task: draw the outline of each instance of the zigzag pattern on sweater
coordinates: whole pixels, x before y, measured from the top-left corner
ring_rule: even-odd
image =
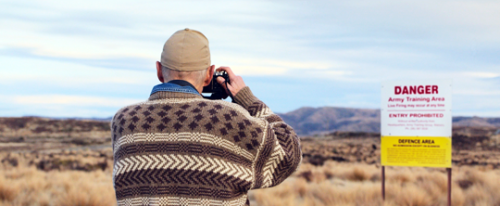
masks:
[[[140,206],[144,205],[157,206],[236,206],[245,205],[247,199],[247,195],[242,195],[242,196],[233,200],[223,200],[211,199],[197,198],[177,197],[173,196],[155,197],[146,197],[126,198],[118,201],[118,205],[131,206]]]
[[[134,187],[139,187],[150,184],[161,185],[173,184],[184,185],[191,185],[201,187],[213,188],[222,190],[235,191],[244,191],[249,189],[251,182],[245,181],[229,175],[211,172],[192,170],[170,169],[163,170],[159,169],[153,169],[151,170],[139,170],[123,174],[116,176],[116,186],[121,188]]]
[[[186,132],[182,133],[137,133],[126,135],[122,137],[116,142],[114,146],[114,150],[116,151],[123,145],[128,144],[132,144],[138,142],[157,142],[161,141],[168,142],[200,142],[217,146],[221,147],[240,155],[250,160],[254,160],[254,155],[238,146],[233,142],[227,140],[210,134],[200,133],[191,133]]]
[[[252,168],[253,168],[255,174],[254,175],[254,181],[252,184],[251,188],[261,188],[263,181],[263,176],[262,174],[265,163],[269,156],[272,154],[275,140],[273,131],[269,128],[267,128],[265,134],[262,145],[261,146],[256,160]]]
[[[257,118],[260,118],[268,116],[274,114],[270,109],[269,107],[268,107],[263,103],[259,101],[258,101],[249,106],[248,107],[247,109],[250,114],[251,115]]]
[[[263,171],[263,186],[264,188],[269,187],[272,185],[273,175],[275,170],[278,166],[278,165],[283,159],[285,155],[285,153],[282,148],[276,140],[273,152],[264,166]]]
[[[162,155],[157,154],[155,155],[143,155],[133,156],[122,159],[117,162],[113,172],[115,176],[128,172],[137,170],[158,169],[175,169],[192,170],[205,171],[223,174],[236,177],[243,180],[251,182],[252,180],[251,169],[215,158],[187,155],[164,154]]]
[[[121,188],[116,190],[116,195],[117,199],[129,198],[133,197],[142,196],[182,196],[199,197],[210,198],[227,199],[231,199],[239,197],[246,194],[246,191],[237,191],[226,189],[222,189],[210,187],[206,187],[194,185],[174,184],[163,185],[149,184],[143,184],[139,185],[135,185]]]
[[[115,162],[121,159],[131,156],[157,153],[160,154],[172,154],[195,155],[199,155],[207,157],[217,158],[221,159],[238,164],[242,166],[250,168],[252,164],[252,161],[223,148],[207,144],[200,143],[180,142],[173,143],[165,142],[145,142],[138,144],[130,144],[122,146],[119,150],[115,152],[114,158]]]
[[[298,166],[302,160],[302,156],[300,153],[301,148],[300,147],[300,143],[297,137],[293,137],[289,134],[281,134],[276,136],[277,137],[282,148],[284,148],[285,153],[283,162],[282,160],[277,168],[275,173],[273,179],[274,184],[278,184],[285,180],[285,178],[292,174]],[[294,169],[293,165],[297,165]],[[294,145],[297,146],[295,149]],[[287,131],[289,130],[284,130]]]

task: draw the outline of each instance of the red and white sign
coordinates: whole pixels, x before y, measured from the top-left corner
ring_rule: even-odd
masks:
[[[432,136],[451,137],[452,118],[451,114],[452,80],[426,80],[424,81],[389,81],[382,84],[381,132],[381,136]]]

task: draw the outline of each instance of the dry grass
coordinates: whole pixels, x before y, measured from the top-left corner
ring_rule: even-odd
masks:
[[[317,206],[336,205],[341,206],[346,205],[359,206],[363,205],[408,206],[446,205],[447,183],[447,177],[445,171],[441,169],[399,167],[386,168],[386,202],[382,201],[381,195],[380,168],[374,165],[343,163],[338,163],[329,161],[323,166],[314,166],[306,163],[295,173],[293,177],[288,179],[282,184],[274,188],[251,191],[255,205],[272,206],[299,206],[312,205]],[[493,206],[500,205],[500,170],[488,170],[479,168],[457,167],[453,169],[452,190],[452,202],[454,206],[467,206],[484,205]]]
[[[413,206],[446,205],[447,178],[444,170],[440,169],[397,167],[386,169],[386,194],[387,199],[384,204],[381,198],[380,178],[380,168],[374,165],[351,163],[340,163],[328,161],[322,166],[315,166],[306,163],[302,165],[296,173],[282,184],[273,188],[251,191],[250,196],[252,205],[271,206],[303,206],[307,205],[316,206],[370,206],[374,205],[397,206]],[[69,205],[86,206],[103,206],[116,205],[110,170],[102,171],[98,170],[89,172],[68,170],[64,171],[53,170],[47,172],[31,167],[17,167],[0,170],[0,205],[28,205],[65,206]],[[454,171],[452,192],[453,206],[467,206],[484,205],[493,206],[500,205],[500,170],[493,170],[465,167],[455,167]]]
[[[0,205],[34,205],[47,206],[51,205],[58,206],[67,206],[71,205],[80,206],[108,206],[116,204],[115,196],[110,172],[96,171],[91,172],[73,171],[52,171],[46,172],[38,170],[34,167],[26,168],[20,167],[7,170],[0,170]]]

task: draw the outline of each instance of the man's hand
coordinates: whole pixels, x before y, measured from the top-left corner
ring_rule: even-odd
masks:
[[[226,86],[225,79],[222,77],[217,77],[217,81],[226,91],[227,92],[229,90],[233,96],[233,97],[236,96],[237,93],[246,86],[241,76],[236,76],[231,69],[231,68],[223,66],[218,68],[215,70],[219,72],[222,71],[226,71],[229,77],[230,83],[227,84],[227,89]]]

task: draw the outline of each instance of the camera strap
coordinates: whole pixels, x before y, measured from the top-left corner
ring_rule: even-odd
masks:
[[[233,101],[234,101],[234,98],[231,92],[228,88],[228,81],[225,81],[226,89],[229,96],[230,96]]]

